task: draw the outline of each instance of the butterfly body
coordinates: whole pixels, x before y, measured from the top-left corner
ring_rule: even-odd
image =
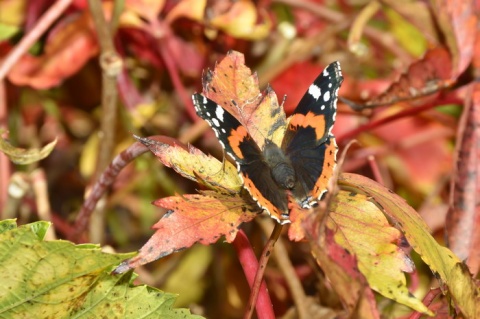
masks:
[[[211,100],[200,94],[193,94],[193,101],[199,116],[208,121],[228,155],[234,159],[237,164],[237,168],[246,188],[261,207],[268,211],[271,215],[281,223],[289,223],[288,192],[292,195],[299,205],[305,208],[315,205],[325,192],[329,180],[333,173],[337,148],[331,129],[335,121],[336,107],[336,102],[340,85],[343,80],[339,63],[335,61],[324,70],[309,88],[297,106],[286,127],[272,127],[271,130],[284,130],[283,138],[278,146],[267,135],[261,143],[254,141],[247,128],[241,124],[238,119]]]

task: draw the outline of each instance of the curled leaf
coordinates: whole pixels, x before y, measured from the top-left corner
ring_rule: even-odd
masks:
[[[375,107],[381,105],[392,104],[401,101],[413,99],[421,97],[438,92],[440,90],[451,86],[454,82],[452,78],[452,63],[450,53],[444,48],[438,47],[433,49],[428,50],[423,58],[411,64],[407,72],[401,75],[399,79],[391,84],[391,86],[383,93],[369,101],[365,105],[365,107]]]
[[[17,148],[13,146],[6,140],[0,137],[0,151],[4,153],[10,160],[16,164],[23,165],[27,165],[41,160],[48,156],[53,150],[57,142],[57,139],[51,142],[40,149],[35,148],[29,149]]]

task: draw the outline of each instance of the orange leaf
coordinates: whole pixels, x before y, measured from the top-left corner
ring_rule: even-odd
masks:
[[[251,206],[247,206],[246,202],[238,195],[221,194],[213,191],[207,191],[197,195],[189,195],[169,197],[154,201],[155,205],[169,210],[153,227],[157,231],[140,250],[137,256],[122,263],[114,272],[120,273],[163,257],[180,250],[190,247],[195,243],[208,245],[216,242],[223,235],[227,242],[232,242],[238,232],[238,228],[243,222],[247,222],[255,218],[258,213],[258,208]]]
[[[276,95],[273,90],[267,88],[266,95],[261,95],[258,85],[258,79],[245,64],[244,55],[238,52],[230,51],[227,55],[216,67],[214,71],[208,70],[204,76],[203,83],[203,94],[220,105],[239,120],[248,130],[250,134],[260,148],[262,148],[266,137],[270,138],[275,144],[280,145],[284,134],[284,130],[273,130],[273,128],[286,127],[286,116],[283,108],[278,105],[278,101]],[[271,125],[265,125],[265,123],[271,123]]]
[[[10,81],[18,85],[29,85],[37,89],[47,89],[55,86],[82,68],[85,63],[92,57],[98,54],[99,50],[95,33],[91,24],[91,19],[87,9],[87,11],[73,19],[71,14],[62,22],[64,23],[54,36],[50,37],[45,46],[45,52],[42,56],[36,57],[29,55],[25,55],[11,70],[8,76]]]

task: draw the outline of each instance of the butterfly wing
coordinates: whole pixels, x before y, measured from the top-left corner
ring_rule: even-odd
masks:
[[[291,117],[282,143],[282,147],[289,158],[295,170],[297,182],[293,192],[295,197],[305,208],[318,201],[326,190],[329,180],[332,175],[336,162],[337,147],[331,130],[335,121],[338,92],[343,79],[339,62],[334,62],[327,66],[311,85],[299,103]]]
[[[264,160],[262,152],[250,135],[247,130],[235,117],[211,100],[201,94],[195,93],[192,98],[198,115],[209,123],[226,152],[237,164],[237,168],[243,180],[245,187],[262,208],[266,210],[270,215],[281,223],[288,223],[288,206],[287,197],[284,190],[277,185],[272,178],[269,167]]]

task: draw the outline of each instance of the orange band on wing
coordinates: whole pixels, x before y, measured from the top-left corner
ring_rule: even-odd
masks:
[[[228,138],[229,145],[230,145],[235,154],[239,159],[243,159],[244,157],[241,151],[240,147],[240,143],[241,143],[249,136],[247,131],[244,126],[240,126],[235,130],[232,129]]]
[[[325,115],[316,115],[312,112],[308,112],[306,115],[302,114],[297,114],[293,115],[291,119],[289,124],[291,129],[296,130],[295,126],[296,127],[307,127],[309,126],[315,129],[316,137],[317,140],[322,138],[325,133]]]
[[[326,149],[325,152],[323,167],[321,175],[314,186],[312,193],[312,198],[317,198],[321,195],[324,190],[327,190],[329,181],[333,174],[336,164],[336,154],[338,149],[335,141],[334,137],[330,137],[330,143]]]

